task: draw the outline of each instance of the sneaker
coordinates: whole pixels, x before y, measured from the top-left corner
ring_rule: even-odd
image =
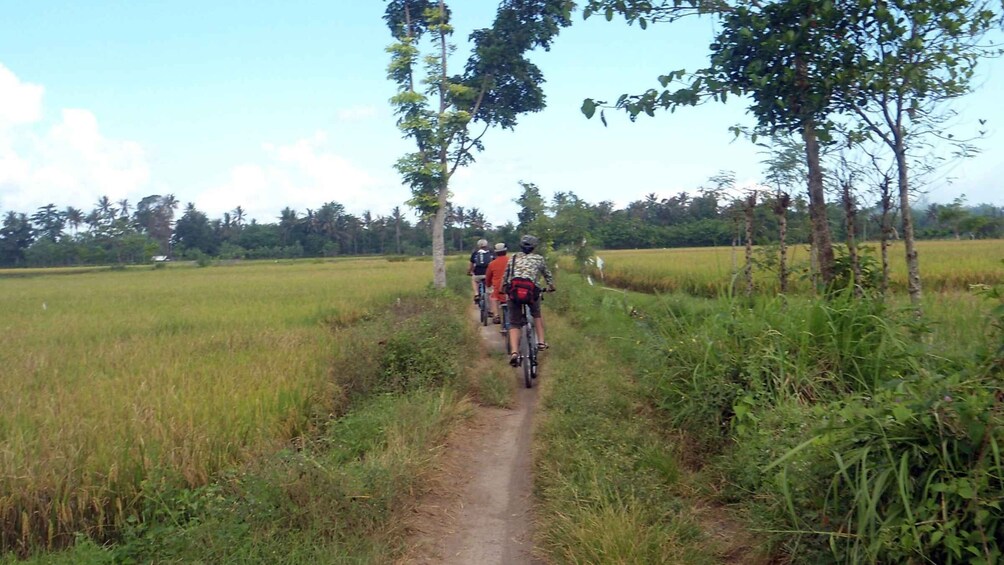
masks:
[[[518,367],[520,363],[520,357],[518,353],[512,353],[510,356],[509,362],[510,366],[514,367]]]
[[[499,316],[495,316],[493,319],[493,324],[500,325],[501,323],[501,319]]]
[[[538,342],[537,347],[538,350],[544,350],[549,349],[549,345],[547,343],[543,342]]]

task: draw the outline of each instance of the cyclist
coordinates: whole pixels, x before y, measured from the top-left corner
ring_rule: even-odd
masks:
[[[534,288],[533,298],[530,304],[530,309],[534,322],[539,350],[543,350],[549,347],[544,338],[544,331],[540,305],[540,297],[541,287],[539,283],[542,276],[546,282],[548,291],[555,291],[553,275],[548,268],[544,257],[533,252],[539,243],[539,239],[531,235],[525,235],[521,238],[520,245],[521,251],[512,256],[503,281],[505,288],[510,289],[514,279],[522,279],[532,281]],[[513,302],[510,297],[509,306],[511,321],[510,337],[511,353],[509,363],[514,367],[519,365],[519,343],[522,325],[526,322],[522,305]]]
[[[485,279],[485,272],[491,261],[495,258],[493,253],[488,248],[488,242],[484,239],[480,239],[477,243],[477,248],[471,255],[467,275],[472,277],[472,287],[474,295],[474,302],[478,303],[478,282]]]
[[[486,285],[492,289],[490,296],[490,310],[493,316],[493,324],[501,324],[500,312],[500,304],[508,299],[503,292],[503,280],[509,259],[507,256],[507,247],[505,243],[497,243],[495,246],[495,252],[496,258],[489,265],[486,271]]]

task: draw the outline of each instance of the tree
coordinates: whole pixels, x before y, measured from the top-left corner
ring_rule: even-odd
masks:
[[[522,234],[533,233],[544,242],[550,242],[549,219],[546,215],[546,204],[540,193],[540,189],[533,183],[527,183],[520,180],[520,185],[523,190],[521,195],[514,201],[520,208],[517,214],[518,221],[517,230]]]
[[[52,242],[56,242],[61,238],[63,229],[65,225],[65,217],[63,213],[57,209],[55,204],[51,203],[38,208],[37,212],[31,216],[31,220],[35,227],[37,239],[46,239]]]
[[[726,3],[685,0],[656,4],[642,1],[590,0],[585,13],[604,10],[609,20],[615,11],[645,27],[648,21],[670,21],[694,14],[715,13],[722,27],[711,46],[709,66],[692,74],[688,85],[672,89],[668,85],[685,77],[686,71],[673,71],[658,78],[663,90],[652,89],[640,95],[622,95],[613,106],[627,111],[633,119],[642,113],[652,116],[656,109],[674,110],[679,107],[698,104],[706,100],[726,101],[729,95],[751,97],[749,109],[758,121],[752,137],[781,131],[796,132],[803,138],[808,175],[807,190],[809,197],[814,242],[824,284],[832,283],[834,259],[826,208],[819,143],[830,139],[828,116],[831,110],[833,93],[830,77],[841,68],[844,31],[840,13],[831,2],[821,3],[814,0],[791,0],[767,3],[751,2]],[[581,110],[588,118],[604,103],[586,99]]]
[[[841,108],[860,119],[866,129],[890,149],[896,162],[899,205],[908,271],[908,289],[914,309],[920,316],[921,284],[910,199],[909,152],[919,137],[933,135],[950,141],[952,135],[944,135],[941,127],[945,103],[968,93],[976,65],[980,58],[998,53],[993,46],[981,42],[984,35],[1001,22],[1001,16],[994,11],[994,5],[984,0],[925,0],[906,2],[854,2],[843,0],[837,4],[848,22],[846,43],[854,47],[853,55],[844,62],[847,69],[836,78],[835,87]]]
[[[142,199],[137,205],[134,218],[136,225],[154,240],[160,243],[160,254],[170,255],[170,243],[173,231],[174,210],[178,207],[178,202],[173,194],[162,195],[150,195]]]
[[[84,222],[84,215],[81,210],[68,205],[63,212],[66,223],[69,227],[73,229],[75,236],[79,228]]]
[[[402,234],[402,228],[405,221],[399,206],[395,206],[392,211],[391,220],[394,226],[395,245],[396,253],[400,255],[403,251],[402,250],[401,238]]]
[[[9,211],[4,216],[3,222],[0,226],[0,264],[8,266],[22,266],[25,261],[25,252],[35,240],[30,220],[26,214]]]
[[[180,246],[186,250],[197,250],[210,255],[215,254],[219,247],[217,239],[206,214],[196,209],[193,203],[187,203],[183,213],[176,223],[173,235],[173,240],[175,244]]]
[[[770,150],[770,157],[763,162],[766,167],[765,183],[775,188],[775,194],[772,201],[772,210],[777,218],[779,231],[779,284],[781,293],[786,295],[788,287],[787,243],[788,225],[788,210],[791,204],[790,191],[806,177],[804,162],[801,157],[805,149],[791,137],[774,137],[770,146],[762,145]]]
[[[398,118],[397,124],[406,137],[414,140],[417,150],[399,159],[395,166],[413,193],[411,204],[425,217],[431,218],[434,287],[445,288],[445,225],[450,180],[457,168],[473,162],[474,152],[483,150],[482,137],[492,126],[513,130],[519,115],[544,108],[543,77],[539,69],[524,57],[527,52],[537,47],[548,48],[551,40],[561,27],[570,25],[571,0],[502,0],[492,28],[476,30],[471,36],[474,48],[462,75],[448,75],[448,55],[454,48],[448,41],[453,32],[449,10],[443,0],[434,5],[428,0],[390,0],[384,18],[396,42],[387,49],[392,58],[387,76],[397,84],[398,92],[391,100]],[[425,74],[417,90],[416,79],[420,40],[427,33],[435,50],[423,58]],[[484,125],[484,130],[475,135],[471,130],[474,121]]]

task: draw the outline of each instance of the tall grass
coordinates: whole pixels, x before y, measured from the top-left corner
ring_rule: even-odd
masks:
[[[807,296],[738,298],[725,292],[710,300],[681,293],[649,297],[581,285],[565,277],[562,288],[576,287],[581,303],[569,308],[572,319],[589,335],[606,335],[609,327],[632,323],[639,331],[626,331],[606,352],[623,367],[638,367],[638,356],[653,355],[657,362],[640,364],[639,392],[686,441],[686,457],[700,462],[706,490],[750,516],[752,525],[783,559],[809,563],[999,563],[1004,533],[1004,467],[999,453],[1004,440],[1004,345],[1004,306],[1000,292],[928,293],[926,323],[918,325],[899,299],[882,302],[844,291],[819,301]]]
[[[163,481],[191,486],[204,484],[214,473],[305,431],[315,414],[328,414],[340,398],[330,374],[331,351],[337,338],[328,328],[350,323],[426,286],[427,268],[417,263],[364,262],[259,264],[231,268],[134,270],[0,280],[0,367],[0,384],[6,393],[0,397],[0,510],[3,547],[25,547],[38,541],[51,546],[66,544],[80,530],[101,538],[104,531],[123,525],[133,512],[145,486]]]

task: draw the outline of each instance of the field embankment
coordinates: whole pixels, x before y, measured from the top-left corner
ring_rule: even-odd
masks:
[[[4,281],[4,323],[18,329],[0,350],[7,391],[0,420],[4,434],[4,545],[22,555],[34,552],[39,562],[304,562],[385,561],[402,550],[391,519],[421,486],[430,461],[449,427],[466,413],[467,365],[462,349],[473,339],[454,298],[419,297],[427,277],[427,263],[362,262],[273,264],[203,269],[158,269]],[[73,543],[69,552],[36,553]],[[103,548],[88,540],[113,542]]]

